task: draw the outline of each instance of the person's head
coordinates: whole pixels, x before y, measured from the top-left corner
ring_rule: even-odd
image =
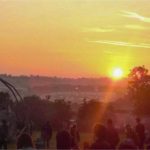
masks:
[[[104,125],[100,124],[96,124],[94,128],[94,135],[96,139],[101,140],[106,138],[106,129]]]
[[[74,123],[70,125],[70,128],[76,128],[78,126]]]
[[[17,145],[17,149],[29,148],[33,148],[33,145],[32,140],[29,134],[25,133],[24,133],[18,138]]]
[[[77,125],[75,123],[72,127],[72,129],[77,129]]]
[[[75,124],[73,124],[70,129],[71,132],[75,132],[77,129],[77,125]]]

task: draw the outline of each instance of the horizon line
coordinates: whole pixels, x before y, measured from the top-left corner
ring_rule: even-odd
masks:
[[[53,78],[68,79],[108,79],[113,80],[111,77],[107,76],[103,76],[95,77],[97,76],[94,77],[90,76],[92,77],[89,76],[85,77],[87,76],[76,77],[62,76],[58,76],[60,75],[56,76],[55,75],[53,76],[47,75],[33,74],[14,74],[4,73],[0,73],[0,76],[5,76],[10,77],[8,76],[13,77],[27,77],[28,78],[35,77],[39,78],[37,77],[42,78]],[[127,78],[128,77],[123,77],[123,78],[119,80],[123,80]]]

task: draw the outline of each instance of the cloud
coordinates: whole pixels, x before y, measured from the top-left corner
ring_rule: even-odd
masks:
[[[132,43],[119,41],[115,41],[103,40],[98,40],[96,41],[88,41],[90,42],[102,44],[114,45],[118,46],[131,47],[142,48],[146,48],[150,49],[150,44],[144,43],[137,43],[139,44],[135,43]]]
[[[116,29],[108,28],[86,28],[82,30],[84,31],[82,32],[104,32],[102,33],[108,32],[112,32]]]
[[[139,25],[133,24],[130,24],[123,26],[128,29],[139,30],[144,30],[149,29],[147,27]]]
[[[122,13],[122,16],[130,18],[134,18],[140,21],[150,23],[150,18],[149,17],[145,17],[141,15],[137,14],[139,13],[127,11],[122,11],[123,15]]]

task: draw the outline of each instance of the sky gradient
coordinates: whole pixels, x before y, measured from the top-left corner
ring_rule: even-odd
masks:
[[[150,51],[150,0],[1,0],[0,3],[0,52],[0,73],[9,73],[17,75],[26,74],[53,76],[74,77],[92,77],[109,76],[112,69],[116,67],[122,68],[126,75],[132,67],[139,65],[144,65],[150,70],[150,61],[149,57]]]

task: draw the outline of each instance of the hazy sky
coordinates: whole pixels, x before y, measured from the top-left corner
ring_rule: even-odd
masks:
[[[134,66],[139,65],[144,65],[150,69],[150,61],[149,57],[150,51],[150,0],[0,0],[0,60],[0,73],[25,74],[37,74],[54,76],[79,77],[83,76],[90,77],[108,76],[114,67],[120,67],[127,73],[128,70]]]

